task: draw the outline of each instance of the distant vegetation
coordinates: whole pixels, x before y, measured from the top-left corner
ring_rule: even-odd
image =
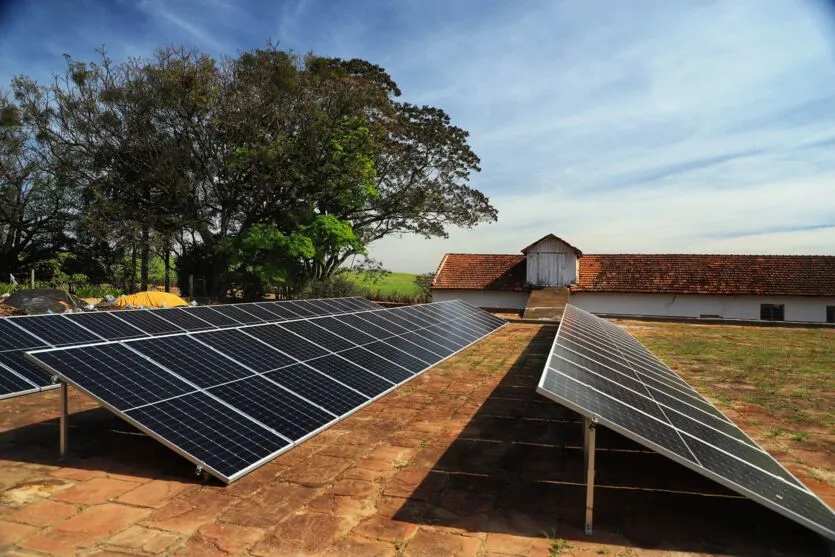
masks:
[[[377,274],[353,271],[349,271],[343,276],[358,288],[358,294],[377,301],[412,303],[421,303],[429,301],[428,285],[425,285],[427,275],[422,275],[407,273],[386,272]]]

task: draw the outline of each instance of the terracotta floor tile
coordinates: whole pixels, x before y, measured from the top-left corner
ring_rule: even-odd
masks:
[[[136,487],[118,497],[117,501],[123,503],[138,506],[156,508],[160,508],[170,499],[183,491],[195,487],[192,485],[178,482],[163,480],[153,480]]]
[[[33,535],[39,531],[39,528],[33,526],[0,520],[0,550],[8,547],[19,542],[20,540]]]
[[[79,511],[78,507],[73,504],[47,499],[35,502],[24,507],[9,516],[9,520],[42,527],[45,526],[50,526],[62,521],[78,513]]]
[[[83,481],[68,489],[52,497],[52,499],[76,504],[93,505],[100,504],[116,498],[120,495],[137,487],[135,483],[103,477],[97,477],[87,481]]]

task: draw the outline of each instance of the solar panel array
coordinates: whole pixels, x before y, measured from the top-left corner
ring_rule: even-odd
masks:
[[[329,299],[296,301],[259,302],[226,305],[185,307],[168,309],[147,309],[104,312],[74,313],[0,318],[0,399],[28,394],[57,387],[50,375],[23,358],[25,351],[91,343],[101,341],[148,337],[247,324],[278,322],[316,315],[330,315],[380,307],[362,297]]]
[[[123,418],[192,461],[227,484],[380,397],[505,324],[504,320],[459,301],[446,302],[322,317],[144,339],[134,339],[28,353],[26,357],[85,392]]]
[[[829,507],[724,415],[635,339],[619,327],[569,304],[566,309],[538,388],[538,392],[606,426],[802,524],[831,539],[835,539],[835,514]]]

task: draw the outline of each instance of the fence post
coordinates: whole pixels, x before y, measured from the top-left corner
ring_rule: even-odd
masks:
[[[35,287],[35,270],[36,269],[32,268],[30,274],[30,289],[34,289]]]
[[[193,275],[189,275],[188,280],[189,289],[188,294],[189,297],[194,298],[194,277]]]

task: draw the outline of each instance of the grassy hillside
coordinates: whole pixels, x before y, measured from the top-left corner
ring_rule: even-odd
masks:
[[[376,281],[368,280],[364,273],[348,272],[345,276],[369,294],[375,299],[382,300],[400,301],[402,299],[419,297],[421,293],[419,288],[415,285],[414,281],[417,275],[408,273],[390,273],[381,277]]]

